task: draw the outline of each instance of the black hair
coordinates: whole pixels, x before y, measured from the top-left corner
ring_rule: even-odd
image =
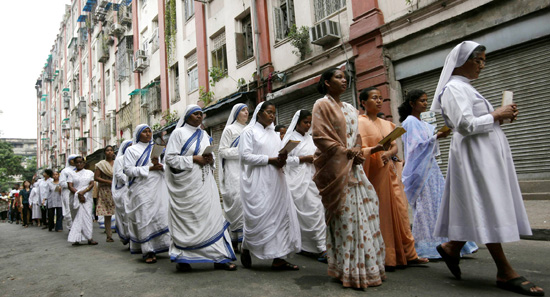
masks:
[[[317,89],[320,94],[325,95],[326,95],[328,91],[325,81],[330,80],[334,75],[336,71],[343,71],[344,74],[346,78],[346,80],[348,80],[348,76],[346,72],[338,68],[329,68],[322,74],[319,81],[317,85]]]
[[[75,164],[77,159],[82,159],[83,160],[85,159],[81,156],[75,156],[77,157],[73,158],[73,161]]]
[[[53,175],[53,173],[52,169],[45,169],[44,172],[45,173],[50,177],[54,176]]]
[[[486,47],[482,45],[478,45],[472,52],[468,58],[469,59],[474,59],[480,54],[486,51]]]
[[[275,104],[273,102],[269,101],[264,101],[261,107],[260,108],[258,115],[261,111],[262,113],[266,108],[270,106],[274,106],[275,108]]]
[[[312,115],[312,113],[308,110],[303,109],[301,110],[300,111],[299,117],[297,123],[296,127],[303,119],[307,118],[307,117]]]
[[[285,128],[288,128],[284,125],[280,124],[275,126],[275,131],[278,132],[279,132],[281,128],[287,129]]]
[[[114,153],[115,147],[112,145],[107,145],[104,149],[104,154],[108,148],[111,148],[113,151]]]
[[[403,122],[412,112],[412,105],[410,104],[414,104],[418,99],[425,94],[427,93],[422,90],[418,89],[413,89],[407,93],[403,102],[398,108],[398,112],[400,117],[398,121]]]
[[[360,102],[368,100],[369,96],[369,92],[374,90],[381,91],[378,88],[374,87],[370,87],[363,89],[360,93],[359,100],[360,98]],[[364,110],[365,108],[360,103],[361,108]]]

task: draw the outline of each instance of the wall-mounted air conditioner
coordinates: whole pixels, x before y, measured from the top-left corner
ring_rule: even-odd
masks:
[[[325,20],[321,22],[310,28],[310,39],[312,44],[320,45],[324,45],[335,41],[341,38],[341,32],[338,23],[333,21]]]

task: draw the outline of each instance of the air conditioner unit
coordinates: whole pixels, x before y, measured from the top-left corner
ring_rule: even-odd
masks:
[[[111,24],[111,34],[109,35],[120,35],[124,33],[126,29],[126,28],[120,24],[116,23],[112,23],[114,24]]]
[[[135,54],[135,58],[136,60],[140,58],[147,58],[147,55],[145,50],[137,50]]]
[[[78,114],[80,118],[82,118],[86,117],[87,109],[86,101],[82,99],[86,97],[81,97],[81,99],[78,105]]]
[[[62,95],[63,99],[63,109],[67,109],[66,110],[70,109],[70,102],[71,96],[70,98],[70,93],[66,91],[63,91]]]
[[[310,39],[312,44],[320,45],[324,45],[335,41],[341,38],[341,34],[338,22],[326,20],[317,24],[310,29]]]
[[[132,15],[128,8],[123,13],[121,18],[120,19],[120,24],[123,25],[130,25],[132,22]]]
[[[142,108],[146,108],[149,107],[148,94],[146,93],[142,93],[141,96],[140,101],[140,105]]]
[[[62,130],[69,130],[71,128],[70,123],[66,122],[67,123],[62,123],[61,126]]]
[[[134,72],[141,72],[147,68],[149,67],[149,60],[146,58],[140,58],[134,61]]]

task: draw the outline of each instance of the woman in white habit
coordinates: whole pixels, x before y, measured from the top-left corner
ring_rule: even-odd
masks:
[[[74,195],[71,195],[71,191],[69,190],[67,182],[70,174],[74,173],[75,169],[74,160],[78,155],[72,153],[67,159],[64,169],[60,171],[59,184],[61,188],[62,207],[63,215],[63,219],[66,223],[68,231],[70,230],[72,223],[72,218],[76,213],[72,206]]]
[[[89,245],[97,245],[98,243],[92,239],[93,227],[93,218],[92,214],[93,210],[93,205],[92,190],[94,186],[94,174],[91,170],[84,169],[85,162],[82,156],[78,156],[73,159],[76,167],[75,172],[74,172],[68,176],[68,187],[74,196],[73,201],[73,206],[76,212],[76,213],[73,219],[71,229],[68,236],[68,241],[78,246],[82,240],[87,240]]]
[[[214,158],[211,151],[205,153],[205,149],[211,149],[211,137],[201,128],[203,112],[198,105],[188,105],[171,136],[166,149],[165,156],[166,168],[165,172],[168,189],[170,194],[169,213],[169,220],[172,242],[170,249],[170,257],[172,262],[176,262],[178,271],[191,271],[190,263],[214,263],[215,269],[236,270],[236,265],[230,262],[236,260],[228,230],[229,222],[223,217],[218,190],[214,176]]]
[[[235,251],[238,247],[238,243],[242,242],[243,213],[240,192],[240,176],[241,172],[238,147],[240,140],[240,136],[246,125],[249,113],[247,105],[240,103],[233,106],[220,140],[219,149],[219,154],[218,177],[225,215],[230,223],[231,238]]]
[[[307,110],[298,110],[295,114],[282,141],[283,148],[290,140],[300,142],[293,150],[288,153],[287,163],[285,169],[286,180],[294,201],[296,208],[301,230],[302,251],[317,254],[321,254],[326,251],[326,228],[324,212],[325,211],[316,185],[313,180],[315,169],[313,165],[313,156],[317,148],[313,142],[310,129],[311,128],[312,114]],[[321,255],[321,258],[326,258],[326,256]]]
[[[132,141],[132,146],[125,151],[124,158],[124,172],[128,178],[128,202],[126,209],[129,227],[130,245],[130,253],[135,254],[141,253],[146,263],[151,264],[157,261],[156,254],[168,251],[171,241],[168,226],[168,202],[169,196],[163,172],[163,166],[157,158],[152,159],[151,154],[153,146],[152,139],[152,132],[149,126],[145,124],[141,124],[136,127]]]
[[[115,210],[116,224],[115,226],[116,232],[124,245],[128,244],[129,242],[128,219],[126,213],[126,206],[128,202],[128,190],[127,181],[128,179],[124,172],[124,155],[126,151],[132,144],[132,140],[126,140],[120,145],[113,167],[113,182],[111,188],[113,200],[115,204]]]
[[[511,104],[495,109],[469,82],[477,78],[486,65],[485,47],[473,41],[464,41],[455,47],[447,56],[436,91],[431,111],[441,112],[447,126],[454,131],[451,142],[447,177],[440,210],[434,233],[435,236],[448,237],[450,241],[439,245],[437,249],[453,275],[458,279],[462,278],[459,265],[460,251],[467,241],[473,241],[486,245],[497,266],[497,286],[503,289],[531,296],[544,296],[544,291],[518,274],[507,260],[501,244],[520,240],[520,235],[532,235],[531,228],[526,213],[514,166],[509,144],[501,126],[503,120],[515,120],[518,114],[517,105]]]
[[[273,124],[276,112],[275,106],[269,100],[258,105],[250,122],[242,133],[239,145],[239,150],[241,161],[241,194],[244,214],[243,237],[241,261],[246,268],[251,268],[251,254],[260,259],[273,259],[272,270],[298,270],[299,267],[284,260],[288,254],[299,252],[301,248],[300,229],[295,207],[282,168],[286,163],[287,154],[279,154],[281,143],[280,137],[275,133]]]

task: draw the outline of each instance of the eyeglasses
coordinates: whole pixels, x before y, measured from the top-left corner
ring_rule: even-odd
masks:
[[[486,65],[486,61],[484,59],[480,58],[474,58],[473,61],[477,64],[481,66],[485,66]]]

